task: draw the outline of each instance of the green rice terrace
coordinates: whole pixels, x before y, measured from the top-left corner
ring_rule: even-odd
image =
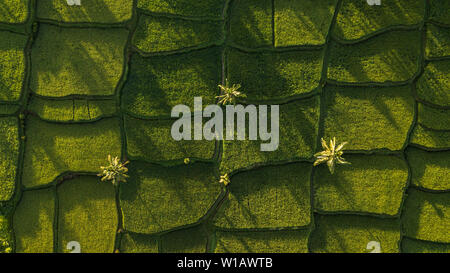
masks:
[[[72,252],[71,242],[78,242],[82,252],[130,253],[143,252],[241,252],[363,252],[379,251],[384,253],[433,252],[450,253],[450,0],[382,0],[380,7],[362,0],[93,0],[52,0],[0,0],[0,252],[34,253]],[[226,81],[241,86],[237,104],[279,105],[279,148],[271,152],[260,152],[261,141],[213,140],[174,140],[171,136],[171,108],[182,103],[193,108],[194,97],[202,97],[203,105],[216,104]],[[339,164],[332,175],[326,164],[314,165],[316,153],[323,151],[321,138],[328,141],[335,137],[338,143],[347,142],[343,156],[350,164]],[[98,177],[101,166],[107,166],[109,154],[128,167],[127,178],[113,182]]]

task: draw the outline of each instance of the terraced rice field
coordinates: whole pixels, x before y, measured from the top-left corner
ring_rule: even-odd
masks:
[[[66,245],[72,241],[80,242],[81,252],[370,252],[366,245],[372,241],[380,243],[380,252],[450,252],[450,18],[450,0],[382,1],[382,6],[370,6],[363,0],[101,0],[81,1],[81,6],[69,6],[66,0],[5,0],[0,2],[0,252],[70,252]],[[246,98],[237,101],[244,104],[280,104],[280,147],[275,152],[261,152],[259,141],[174,141],[170,135],[172,107],[180,103],[193,107],[193,97],[202,96],[204,105],[217,103],[218,87],[226,78],[241,85]],[[313,168],[314,153],[320,151],[320,137],[349,141],[344,156],[352,165],[339,165],[332,176],[324,164]],[[130,160],[128,182],[115,187],[95,176],[106,163],[108,154]],[[226,172],[232,181],[226,188],[218,180]]]

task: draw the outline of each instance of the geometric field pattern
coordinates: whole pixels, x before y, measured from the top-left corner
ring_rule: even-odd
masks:
[[[204,0],[81,0],[81,6],[68,6],[65,0],[21,0],[4,2],[0,8],[0,252],[70,252],[68,242],[79,241],[82,252],[296,252],[370,252],[366,245],[372,241],[379,242],[381,252],[450,252],[450,9],[450,1],[431,0],[409,1],[383,1],[381,6],[369,6],[364,0]],[[203,105],[218,103],[219,86],[227,80],[241,84],[246,97],[237,101],[242,104],[280,104],[280,146],[275,152],[261,152],[259,141],[175,141],[170,137],[172,107],[181,103],[193,108],[194,97],[202,96]],[[352,165],[339,165],[332,176],[324,164],[313,168],[314,154],[321,150],[320,142],[322,138],[348,142],[344,156]],[[95,176],[110,154],[130,161],[127,182],[116,187]],[[220,175],[229,174],[231,183],[226,187],[219,183]]]

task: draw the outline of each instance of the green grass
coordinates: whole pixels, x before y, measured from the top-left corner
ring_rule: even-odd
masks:
[[[191,21],[187,20],[161,17],[145,16],[141,16],[139,19],[138,26],[133,37],[133,44],[140,50],[146,53],[164,52],[196,47],[206,46],[218,43],[222,35],[221,27],[221,22]]]
[[[204,0],[200,1],[184,0],[138,0],[138,4],[137,7],[145,11],[157,13],[171,14],[183,16],[206,17],[219,17],[222,15],[222,11],[225,4],[225,0]]]
[[[286,228],[306,226],[310,223],[311,206],[310,201],[310,177],[312,168],[312,164],[308,163],[297,163],[281,166],[273,166],[261,168],[246,172],[242,172],[233,176],[229,185],[229,195],[215,221],[215,225],[222,228],[235,229],[276,228]]]
[[[168,168],[139,162],[132,162],[129,166],[129,173],[130,177],[127,183],[121,185],[120,192],[120,204],[123,212],[124,226],[125,230],[133,232],[150,234],[169,230],[175,228],[196,223],[212,206],[221,191],[219,180],[214,173],[213,164],[198,163]]]
[[[429,63],[426,67],[424,72],[419,79],[416,86],[417,90],[417,94],[419,98],[426,101],[437,105],[446,106],[450,106],[450,92],[447,91],[450,89],[450,60],[445,61],[438,61]]]
[[[328,212],[341,212],[343,211],[350,212],[384,214],[393,216],[398,214],[401,207],[404,189],[407,185],[408,173],[408,169],[406,163],[402,159],[395,156],[373,155],[344,155],[345,159],[351,163],[351,165],[338,165],[334,174],[330,173],[326,165],[321,165],[315,173],[315,178],[314,182],[315,188],[315,208]]]
[[[121,156],[121,148],[120,129],[118,120],[114,118],[101,120],[94,123],[84,124],[55,124],[42,121],[34,117],[30,117],[26,122],[27,126],[26,135],[26,141],[24,161],[24,170],[22,180],[23,185],[27,187],[38,186],[44,185],[53,181],[56,177],[64,172],[70,171],[77,172],[100,172],[100,166],[107,165],[107,155]]]
[[[428,128],[436,130],[450,130],[450,110],[435,108],[426,105],[419,102],[418,107],[418,122]]]
[[[207,234],[204,226],[200,225],[195,227],[171,232],[162,236],[161,241],[161,253],[205,253],[207,245]]]
[[[202,141],[186,140],[175,141],[171,135],[171,127],[174,122],[173,120],[147,120],[137,119],[125,116],[125,129],[127,136],[127,149],[128,155],[132,158],[138,158],[150,161],[181,161],[185,158],[197,158],[206,160],[210,160],[214,157],[215,147],[215,141],[200,140]],[[192,126],[192,138],[193,136],[193,124]]]
[[[399,249],[398,245],[401,237],[400,230],[400,222],[396,219],[386,219],[364,216],[349,216],[339,215],[327,216],[319,215],[315,217],[316,227],[310,239],[311,251],[314,253],[369,253],[371,250],[366,249],[368,243],[372,241],[380,242],[381,253],[398,253]]]
[[[407,151],[407,158],[411,168],[411,184],[428,189],[435,190],[450,190],[450,181],[448,177],[450,173],[450,161],[448,160],[450,153],[449,151],[441,152],[429,152],[410,147]]]
[[[63,182],[57,189],[59,202],[58,233],[58,252],[71,252],[65,248],[70,241],[76,241],[80,243],[82,253],[113,253],[116,231],[118,223],[117,207],[116,207],[114,186],[110,183],[106,182],[101,182],[99,178],[86,176]]]
[[[144,58],[137,54],[134,54],[131,59],[130,70],[127,81],[122,92],[123,107],[127,111],[140,116],[169,116],[173,106],[180,104],[188,105],[192,111],[193,107],[194,97],[201,96],[203,100],[203,105],[214,104],[216,100],[215,98],[219,93],[218,83],[220,83],[221,69],[221,58],[219,48],[210,48],[180,55],[162,56],[148,58]]]
[[[258,1],[252,0],[250,1],[235,1],[232,7],[230,19],[230,37],[233,42],[239,45],[247,47],[271,47],[273,43],[272,18],[272,0],[260,0]]]
[[[402,240],[402,253],[450,253],[450,244],[443,244],[431,242],[416,240],[405,237]]]
[[[324,135],[327,140],[335,136],[339,142],[347,141],[348,145],[344,149],[353,150],[367,150],[385,148],[393,150],[401,150],[407,139],[407,134],[413,121],[414,113],[414,100],[409,86],[404,86],[400,87],[371,88],[363,87],[332,87],[325,89],[325,106]]]
[[[308,248],[307,246],[308,242],[309,230],[297,230],[295,231],[265,231],[243,232],[217,232],[216,241],[217,239],[215,252],[218,253],[308,253]]]
[[[62,97],[70,95],[113,95],[123,72],[124,60],[124,50],[128,33],[125,29],[75,28],[60,28],[49,25],[41,24],[37,38],[33,45],[32,54],[32,68],[30,88],[38,95],[53,97]]]
[[[334,32],[338,38],[345,40],[355,40],[393,26],[403,25],[404,26],[417,25],[421,23],[423,19],[425,11],[425,1],[411,1],[407,0],[385,1],[379,6],[369,6],[366,1],[362,1],[344,0],[337,17]]]
[[[435,57],[444,57],[450,55],[450,29],[437,26],[432,24],[427,24],[427,33],[426,52],[426,56],[430,58]]]
[[[10,199],[14,193],[16,181],[16,175],[17,169],[19,162],[19,138],[18,119],[14,117],[8,117],[6,118],[0,118],[0,201],[6,201]]]
[[[448,24],[450,24],[450,18],[448,15],[450,12],[450,2],[446,1],[438,0],[430,0],[431,5],[430,6],[429,19],[437,21],[441,23]]]
[[[450,243],[450,234],[447,229],[450,225],[450,193],[429,193],[420,191],[413,189],[408,189],[408,196],[406,200],[402,219],[404,232],[409,237],[421,240],[444,243]]]
[[[257,165],[266,164],[274,162],[287,161],[303,158],[309,158],[313,156],[316,143],[319,114],[319,99],[316,95],[315,97],[287,104],[280,105],[279,130],[279,145],[278,149],[272,152],[261,152],[261,143],[267,143],[270,141],[263,141],[259,140],[255,141],[246,140],[242,141],[238,140],[225,140],[223,143],[223,153],[220,167],[222,172],[231,172]],[[268,125],[270,119],[270,108],[268,111]],[[248,120],[246,123],[248,128]]]
[[[20,253],[53,253],[53,231],[55,206],[55,201],[54,188],[39,190],[23,192],[21,201],[16,208],[13,221],[13,226],[16,244],[15,252]]]
[[[28,110],[38,115],[42,119],[49,121],[68,122],[93,121],[105,117],[112,116],[116,111],[116,102],[112,100],[93,100],[83,99],[61,100],[46,100],[46,99],[34,96],[29,103]]]
[[[397,82],[406,81],[412,78],[418,72],[418,62],[420,54],[420,32],[416,31],[393,31],[374,37],[369,40],[355,44],[343,45],[333,41],[330,46],[330,55],[328,73],[328,78],[338,81],[354,83],[381,82]]]
[[[422,125],[418,124],[414,129],[412,133],[411,140],[410,142],[413,144],[416,144],[426,148],[437,149],[446,149],[450,147],[450,131],[441,131],[431,130],[423,127]]]
[[[123,253],[158,253],[158,242],[156,238],[152,236],[141,234],[125,233],[122,237],[120,245],[120,252]]]
[[[28,10],[30,4],[30,0],[3,0],[0,10],[0,22],[4,23],[15,24],[25,23],[29,16]]]
[[[37,1],[37,17],[41,19],[51,19],[59,22],[76,23],[109,23],[107,24],[123,22],[131,19],[132,15],[133,1],[125,0],[91,0],[85,1],[81,0],[81,6],[69,6],[66,0],[62,1],[58,0],[47,0],[43,1]]]
[[[20,99],[24,83],[25,75],[25,56],[24,52],[27,41],[27,36],[17,34],[7,31],[0,31],[0,101],[16,101]]]
[[[277,0],[274,3],[275,12],[274,10],[275,38],[275,46],[278,47],[302,45],[320,45],[325,43],[332,19],[337,1],[333,0],[318,1],[310,0],[303,1]]]
[[[319,87],[321,75],[323,59],[323,51],[317,51],[280,52],[276,53],[269,52],[245,53],[238,50],[230,50],[228,56],[228,78],[231,83],[238,83],[242,85],[242,93],[246,95],[248,100],[265,100],[286,98],[307,93]]]

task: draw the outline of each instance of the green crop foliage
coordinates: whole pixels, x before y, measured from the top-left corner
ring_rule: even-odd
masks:
[[[418,124],[414,129],[412,133],[411,139],[411,143],[427,148],[436,149],[445,149],[450,147],[450,131],[446,130],[445,131],[431,130],[422,126],[422,125]]]
[[[133,39],[133,44],[140,50],[146,53],[163,52],[183,49],[193,47],[207,46],[218,42],[221,38],[221,23],[219,22],[193,21],[161,17],[145,16],[141,16],[135,33]]]
[[[15,34],[8,31],[0,31],[0,101],[16,101],[20,99],[22,92],[25,75],[25,56],[24,52],[27,41],[27,37],[23,35]]]
[[[0,22],[5,23],[11,23],[16,24],[25,23],[29,16],[28,12],[29,8],[30,0],[3,0],[1,5],[0,12]]]
[[[407,139],[407,134],[413,121],[414,113],[414,100],[411,94],[410,87],[407,86],[397,87],[370,88],[364,87],[332,87],[325,89],[325,101],[324,138],[336,137],[338,139],[347,141],[349,143],[346,147],[347,150],[367,150],[383,148],[394,150],[401,150]]]
[[[158,253],[158,242],[156,238],[157,237],[141,234],[127,233],[122,236],[120,247],[120,252],[123,253]]]
[[[430,0],[430,11],[429,18],[438,22],[446,24],[450,24],[450,18],[448,15],[450,12],[450,2],[446,1],[438,0]]]
[[[242,46],[251,47],[267,47],[272,46],[273,42],[272,17],[272,0],[252,0],[250,1],[235,1],[233,5],[230,20],[230,35],[233,42]]]
[[[161,239],[161,253],[205,253],[207,244],[207,234],[204,226],[200,225],[195,227],[176,231],[171,232],[162,236]]]
[[[319,45],[324,44],[330,27],[337,1],[335,0],[324,0],[320,1],[308,0],[304,1],[276,0],[274,4],[275,43],[276,47],[303,45]]]
[[[199,96],[203,98],[203,105],[214,104],[219,91],[218,84],[220,83],[221,69],[221,56],[219,48],[209,48],[185,54],[144,58],[137,54],[134,54],[131,59],[130,70],[127,81],[123,89],[122,101],[125,110],[140,116],[170,116],[172,107],[179,104],[183,104],[187,105],[193,109],[194,97]]]
[[[437,26],[432,24],[428,24],[427,27],[426,55],[428,57],[444,57],[450,55],[450,29]]]
[[[59,22],[76,23],[117,23],[126,21],[131,19],[132,13],[133,1],[127,0],[81,0],[81,6],[72,6],[68,5],[66,0],[47,0],[43,1],[37,1],[37,17],[43,19],[51,19]]]
[[[12,238],[10,222],[8,218],[3,215],[0,214],[0,254],[3,253],[11,253],[13,249],[12,248]]]
[[[123,212],[124,226],[125,230],[133,232],[150,234],[168,230],[179,227],[196,223],[202,217],[206,214],[220,194],[221,189],[214,174],[213,164],[198,163],[173,167],[163,167],[155,165],[138,162],[132,162],[129,167],[129,178],[128,183],[120,185],[120,204]]]
[[[402,216],[403,225],[406,236],[421,240],[444,243],[450,243],[450,234],[447,229],[450,225],[450,193],[429,193],[420,191],[413,189],[408,189],[408,196],[405,203],[403,217]]]
[[[59,204],[58,211],[59,211],[58,224],[58,252],[71,252],[65,248],[70,241],[76,241],[80,243],[82,253],[112,253],[114,249],[115,236],[118,223],[118,218],[115,197],[115,191],[113,185],[106,183],[100,183],[98,178],[86,176],[66,181],[57,188]]]
[[[18,111],[20,107],[19,105],[11,104],[0,104],[0,115],[12,115]]]
[[[358,39],[390,27],[400,25],[404,26],[417,25],[422,22],[425,12],[425,1],[411,1],[407,0],[385,1],[379,6],[369,6],[366,1],[362,1],[344,0],[336,20],[336,26],[334,30],[337,37],[346,40],[353,40]]]
[[[215,252],[218,253],[308,253],[308,242],[309,230],[305,230],[279,231],[264,231],[242,232],[229,232],[221,231],[217,232],[216,237],[217,244]]]
[[[225,4],[225,0],[204,0],[200,1],[184,0],[138,0],[138,8],[148,12],[178,15],[184,16],[203,17],[220,17]]]
[[[127,136],[127,147],[128,155],[132,158],[137,158],[144,159],[148,161],[168,161],[183,160],[187,157],[194,158],[198,158],[206,160],[210,160],[214,157],[215,147],[215,141],[200,140],[202,141],[186,140],[175,141],[171,135],[171,127],[174,121],[172,120],[148,120],[138,119],[127,116],[125,118],[125,129]],[[193,130],[193,125],[191,125]]]
[[[429,152],[410,147],[407,151],[407,158],[411,168],[411,184],[428,189],[435,190],[450,190],[450,182],[448,178],[450,171],[450,161],[448,160],[450,152]]]
[[[8,117],[6,118],[0,118],[0,201],[6,201],[10,199],[14,193],[16,182],[16,175],[19,158],[19,140],[18,123],[18,119],[14,117]]]
[[[287,98],[296,95],[300,95],[310,92],[319,87],[321,75],[323,59],[323,51],[319,51],[282,52],[274,53],[269,52],[249,53],[245,53],[238,50],[230,50],[228,57],[228,80],[232,83],[240,83],[246,95],[249,100],[263,100]]]
[[[417,94],[419,98],[428,102],[443,106],[450,106],[450,92],[447,91],[450,89],[450,61],[438,61],[429,63],[426,67],[424,72],[419,79],[416,84]]]
[[[340,166],[336,170],[333,175],[327,170],[325,165],[318,168],[314,178],[315,191],[314,205],[317,209],[328,212],[344,212],[371,213],[389,215],[393,216],[398,214],[401,207],[404,190],[407,184],[408,174],[408,169],[406,163],[402,159],[395,156],[373,155],[349,155],[345,157],[353,164]]]
[[[93,121],[105,117],[111,117],[116,111],[116,102],[113,100],[92,100],[84,99],[62,100],[49,100],[39,97],[33,96],[28,106],[28,110],[38,115],[41,119],[49,121],[68,122]]]
[[[402,240],[402,253],[450,253],[450,244],[443,244],[437,243],[418,240],[412,239],[405,237]]]
[[[81,252],[119,253],[288,252],[370,252],[374,242],[379,242],[383,253],[410,252],[423,253],[450,252],[450,184],[449,179],[450,119],[450,0],[383,0],[379,6],[359,0],[75,0],[29,0],[0,0],[0,252],[66,253],[68,241],[81,242]],[[214,105],[241,104],[253,115],[254,106],[268,105],[268,131],[279,130],[279,136],[268,140],[258,130],[256,140],[250,140],[250,124],[235,128],[235,140],[173,140],[171,130],[178,117],[170,117],[175,105],[187,105],[194,113],[194,97],[201,97],[203,108]],[[113,165],[127,162],[126,183],[109,183],[96,176],[108,162],[108,155],[118,158]],[[337,165],[333,175],[324,163],[341,161],[340,155],[352,165]],[[271,126],[274,117],[271,105],[279,105],[279,126]],[[321,138],[336,141],[334,154],[331,147],[320,147]],[[245,140],[237,140],[238,129],[245,129]],[[275,151],[265,151],[263,144],[276,144]],[[246,114],[246,124],[254,116]],[[203,118],[203,126],[211,118]]]
[[[15,251],[18,253],[49,253],[53,252],[54,245],[53,238],[54,237],[53,232],[55,205],[55,197],[54,188],[39,190],[23,192],[21,200],[16,209],[14,216],[13,223],[16,245]]]
[[[125,29],[75,28],[60,28],[50,25],[42,24],[39,29],[39,34],[33,46],[32,53],[32,68],[30,88],[38,95],[53,97],[62,97],[70,95],[113,95],[123,72],[124,62],[124,50],[128,33]]]
[[[272,166],[239,173],[231,178],[231,182],[228,187],[229,191],[229,200],[225,202],[215,221],[215,225],[222,228],[233,229],[278,228],[287,228],[307,226],[310,222],[311,207],[310,200],[310,176],[312,168],[311,164],[307,163],[297,163],[280,166]]]
[[[419,69],[418,64],[420,53],[420,32],[416,31],[393,31],[374,37],[370,40],[354,44],[343,45],[336,42],[331,43],[328,73],[328,78],[338,81],[355,83],[378,82],[388,82],[392,81],[396,82],[409,80],[416,74]]]
[[[419,102],[418,107],[418,122],[427,128],[437,130],[450,130],[450,110],[435,108],[426,105]]]
[[[30,117],[27,121],[27,138],[25,150],[24,169],[22,180],[24,186],[29,187],[45,185],[51,182],[59,175],[67,171],[80,172],[88,172],[97,173],[99,167],[105,163],[105,160],[109,154],[120,155],[121,151],[120,126],[118,119],[113,118],[100,120],[94,123],[82,124],[62,124],[48,123],[40,120],[34,117]]]
[[[223,143],[223,152],[220,169],[222,173],[227,173],[257,165],[301,159],[309,158],[313,156],[315,148],[315,144],[317,136],[319,113],[319,98],[316,96],[312,98],[281,105],[279,111],[279,146],[277,150],[266,152],[261,152],[261,144],[266,142],[259,140],[255,141],[247,140],[225,140]],[[271,119],[270,114],[270,110],[268,110],[268,124]],[[248,121],[246,121],[247,126],[248,128]]]
[[[372,241],[379,242],[382,253],[399,253],[399,244],[401,236],[400,231],[400,224],[398,219],[385,219],[367,216],[343,215],[331,215],[327,216],[319,215],[315,217],[316,228],[312,233],[310,240],[311,251],[314,253],[367,253],[372,250],[367,250],[367,244]]]

